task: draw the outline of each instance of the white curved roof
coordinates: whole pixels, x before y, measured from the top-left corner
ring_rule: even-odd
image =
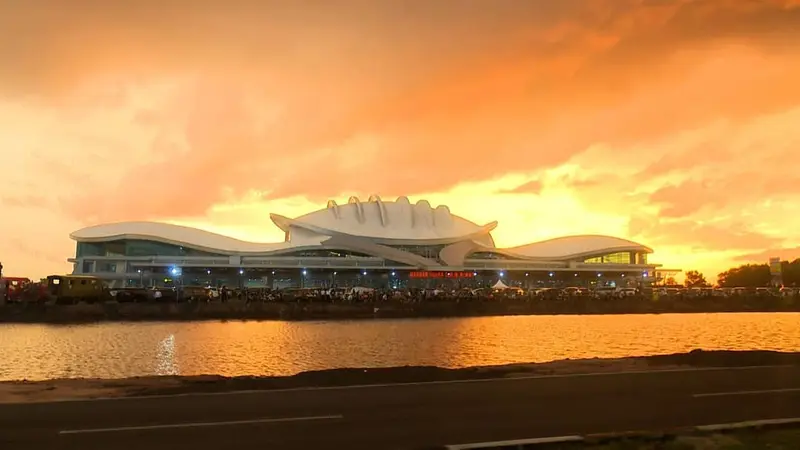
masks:
[[[625,239],[600,235],[579,235],[562,237],[547,240],[510,248],[497,249],[505,253],[531,258],[552,259],[565,259],[576,257],[627,251],[640,251],[652,254],[652,249],[641,244]]]
[[[406,197],[399,197],[396,201],[384,202],[374,196],[364,203],[353,197],[343,206],[330,201],[326,208],[292,219],[274,214],[270,216],[275,224],[296,237],[288,242],[272,243],[249,242],[194,228],[157,222],[127,222],[97,225],[73,232],[69,237],[80,242],[98,242],[126,239],[149,240],[219,254],[278,254],[305,248],[316,248],[328,241],[361,248],[371,242],[376,245],[375,252],[382,254],[390,250],[379,248],[380,244],[395,245],[408,242],[420,245],[450,244],[446,260],[461,261],[470,254],[476,252],[494,252],[521,259],[552,260],[566,260],[622,251],[639,251],[651,253],[652,249],[632,241],[609,236],[587,235],[562,237],[504,249],[494,248],[490,233],[496,226],[497,221],[481,226],[451,213],[446,206],[433,207],[424,199],[412,205]]]
[[[123,239],[136,239],[153,241],[192,248],[213,253],[227,254],[271,252],[291,247],[289,243],[253,243],[194,228],[164,223],[150,222],[123,222],[91,226],[74,232],[69,236],[74,240],[82,242],[100,242]]]
[[[274,223],[285,231],[289,231],[290,227],[300,227],[320,234],[333,235],[345,235],[389,241],[421,241],[456,240],[487,234],[496,227],[497,221],[481,226],[459,216],[452,214],[447,206],[441,205],[434,208],[424,199],[412,205],[407,197],[400,197],[393,201],[382,201],[378,196],[371,196],[367,202],[361,202],[357,197],[351,197],[346,204],[340,205],[330,200],[326,208],[292,219],[275,214],[269,215]]]

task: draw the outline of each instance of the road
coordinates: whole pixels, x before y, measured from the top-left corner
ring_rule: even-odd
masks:
[[[95,448],[173,450],[178,448],[207,449],[389,449],[421,449],[441,445],[588,433],[653,429],[800,416],[800,366],[582,375],[474,381],[238,393],[0,405],[0,449],[91,449]]]

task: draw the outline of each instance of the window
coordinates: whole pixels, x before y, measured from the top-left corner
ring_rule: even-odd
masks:
[[[105,249],[103,243],[87,243],[79,242],[77,245],[76,255],[79,259],[81,257],[92,256],[105,256]]]
[[[114,263],[100,263],[98,266],[98,272],[112,273],[117,271],[117,265]]]
[[[632,264],[631,252],[617,252],[613,253],[584,259],[584,263],[593,264]]]
[[[92,273],[93,271],[93,263],[90,261],[84,261],[82,267],[82,273]]]
[[[431,246],[390,246],[393,248],[427,258],[432,259],[437,259],[441,250],[446,246],[442,245],[433,245]]]
[[[477,252],[468,256],[468,259],[485,259],[502,260],[506,260],[513,259],[504,255],[492,252]]]
[[[127,240],[125,243],[125,255],[130,256],[190,256],[223,257],[227,255],[211,253],[180,246],[151,241],[141,240]]]
[[[328,258],[351,257],[370,257],[367,254],[345,250],[306,250],[302,251],[292,252],[280,255],[278,256],[297,257],[324,257]]]

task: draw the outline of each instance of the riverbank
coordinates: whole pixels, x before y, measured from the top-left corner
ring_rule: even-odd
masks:
[[[206,393],[259,390],[318,388],[344,386],[451,381],[616,372],[659,371],[692,368],[704,368],[800,365],[800,353],[764,351],[709,351],[695,350],[687,353],[610,359],[563,360],[554,362],[449,369],[437,367],[352,368],[302,372],[289,376],[259,377],[185,376],[139,377],[113,380],[93,379],[64,379],[32,382],[22,381],[0,382],[0,403],[36,402],[78,399]]]
[[[109,321],[185,321],[208,320],[335,320],[387,318],[464,317],[514,315],[542,315],[571,314],[575,315],[745,312],[800,312],[800,299],[787,297],[664,298],[655,300],[638,297],[608,299],[580,298],[548,301],[542,300],[456,301],[443,301],[408,303],[390,302],[360,303],[254,302],[233,301],[225,303],[117,303],[62,305],[50,305],[29,303],[0,305],[0,323],[45,323],[64,324]]]

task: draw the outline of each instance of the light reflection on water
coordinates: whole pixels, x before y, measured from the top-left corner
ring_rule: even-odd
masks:
[[[800,351],[800,313],[741,313],[731,314],[621,315],[617,316],[533,316],[334,322],[280,322],[107,323],[69,326],[35,325],[0,325],[0,380],[90,377],[113,378],[149,375],[196,374],[245,375],[286,375],[308,370],[350,367],[378,367],[412,365],[431,365],[449,367],[547,361],[569,358],[615,357],[683,352],[697,348],[716,349]]]
[[[179,373],[175,352],[175,336],[171,334],[159,343],[158,360],[157,358],[156,371],[156,375],[178,375]]]

